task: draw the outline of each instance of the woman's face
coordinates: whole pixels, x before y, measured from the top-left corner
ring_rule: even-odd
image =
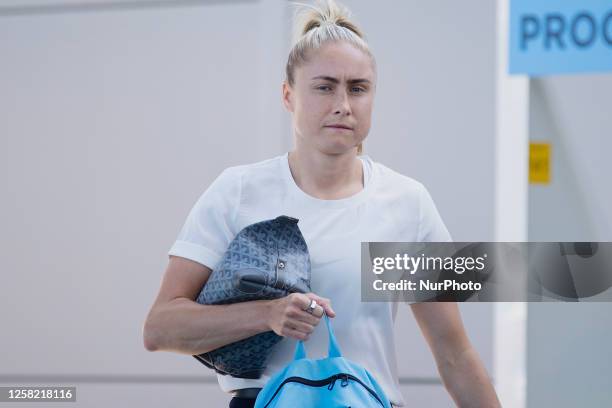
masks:
[[[351,150],[364,140],[370,130],[375,86],[375,75],[373,63],[370,56],[347,42],[329,42],[317,50],[311,50],[306,61],[295,69],[293,86],[283,84],[283,104],[293,115],[293,122],[298,144],[328,154],[341,154]]]

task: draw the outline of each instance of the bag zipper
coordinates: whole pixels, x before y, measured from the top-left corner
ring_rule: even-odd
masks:
[[[311,380],[295,376],[286,378],[279,386],[264,407],[267,408],[274,399],[284,385],[291,382],[296,382],[310,386],[319,387],[326,385],[328,385],[328,390],[333,390],[336,380],[341,379],[341,387],[347,387],[349,379],[358,383],[362,386],[384,407],[383,403],[379,396],[370,388],[366,385],[358,378],[350,374],[344,373],[336,374],[324,379],[318,380]]]

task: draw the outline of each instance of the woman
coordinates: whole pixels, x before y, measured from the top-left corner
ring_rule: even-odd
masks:
[[[324,356],[327,345],[325,330],[312,331],[319,323],[324,310],[334,321],[334,329],[344,355],[369,370],[380,383],[394,406],[405,406],[397,378],[393,325],[396,303],[366,303],[360,301],[360,241],[449,241],[450,237],[429,194],[421,184],[361,155],[362,143],[369,132],[376,84],[376,63],[358,27],[350,21],[346,10],[330,1],[319,7],[306,7],[297,26],[298,36],[289,56],[282,91],[282,102],[293,118],[295,146],[292,152],[258,163],[227,168],[214,182],[196,203],[170,252],[170,260],[157,298],[147,318],[144,329],[145,346],[149,350],[168,350],[190,355],[200,354],[268,330],[291,339],[308,340],[308,349],[313,355]],[[244,226],[283,214],[297,218],[310,252],[312,271],[311,283],[312,293],[291,295],[277,300],[247,302],[229,305],[200,305],[193,301],[232,239]],[[434,354],[443,382],[458,406],[500,406],[486,372],[465,334],[456,303],[425,303],[410,306]],[[258,381],[218,375],[220,388],[235,395],[229,407],[252,407],[256,393],[274,373],[291,360],[296,341],[284,340],[275,347],[264,375]],[[307,311],[313,299],[317,307],[312,314]]]

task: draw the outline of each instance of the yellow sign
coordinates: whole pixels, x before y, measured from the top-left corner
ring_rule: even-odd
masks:
[[[551,147],[550,143],[542,142],[531,142],[529,152],[529,182],[533,184],[550,184],[551,162]]]

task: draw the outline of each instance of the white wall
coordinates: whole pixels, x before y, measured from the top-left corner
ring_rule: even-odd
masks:
[[[190,356],[144,351],[140,326],[156,293],[167,259],[166,254],[194,201],[221,170],[230,165],[257,161],[285,151],[291,144],[287,115],[283,115],[279,98],[288,40],[287,7],[285,1],[196,2],[154,3],[144,0],[90,8],[71,1],[71,7],[27,9],[21,2],[0,2],[0,54],[3,58],[0,79],[0,179],[3,186],[1,244],[5,280],[0,288],[0,318],[4,323],[0,360],[0,383],[76,383],[82,406],[108,406],[112,397],[123,398],[116,406],[190,404],[222,405],[227,399],[214,384],[214,378]],[[375,2],[347,1],[369,36],[379,67],[379,84],[373,128],[364,148],[374,159],[423,182],[429,188],[455,240],[492,240],[493,192],[494,4],[473,1],[460,3],[447,1],[393,3],[393,10],[383,11]],[[400,308],[397,333],[403,393],[415,405],[448,406],[452,402],[438,381],[430,354],[407,308]],[[467,329],[490,372],[492,316],[490,304],[461,304]]]
[[[612,150],[612,118],[610,114],[610,95],[612,91],[612,74],[596,74],[532,79],[531,94],[530,134],[532,140],[549,141],[552,145],[552,179],[550,185],[532,185],[529,190],[529,208],[530,240],[569,241],[612,241],[612,212],[609,204],[612,200],[612,168],[609,155]]]
[[[87,10],[0,17],[0,53],[2,57],[0,112],[2,201],[3,227],[0,233],[4,281],[0,289],[0,318],[4,323],[1,348],[0,372],[9,383],[17,373],[34,382],[38,375],[64,375],[85,383],[79,399],[86,406],[108,406],[103,397],[86,394],[98,390],[115,394],[130,393],[132,399],[168,406],[162,395],[188,393],[191,406],[206,392],[214,394],[219,402],[227,399],[214,384],[206,388],[193,385],[193,375],[214,382],[208,371],[192,357],[164,353],[150,354],[143,349],[141,325],[156,294],[167,259],[167,252],[194,201],[221,170],[231,164],[263,159],[279,149],[270,140],[269,132],[279,120],[280,108],[264,110],[267,100],[276,99],[279,91],[267,82],[270,73],[280,73],[268,57],[268,36],[280,37],[261,3],[245,2],[228,5],[217,4],[182,7]],[[192,383],[137,388],[128,381],[146,382],[190,374]]]
[[[612,241],[612,185],[610,181],[612,166],[609,155],[612,150],[612,118],[610,114],[610,96],[612,92],[612,74],[549,77],[532,80],[531,93],[530,136],[531,140],[550,141],[552,148],[551,185],[531,185],[529,189],[529,241]],[[609,365],[612,358],[609,339],[612,335],[612,317],[610,303],[532,303],[528,305],[527,340],[527,407],[553,406],[558,407],[609,407],[612,400],[612,376]]]

